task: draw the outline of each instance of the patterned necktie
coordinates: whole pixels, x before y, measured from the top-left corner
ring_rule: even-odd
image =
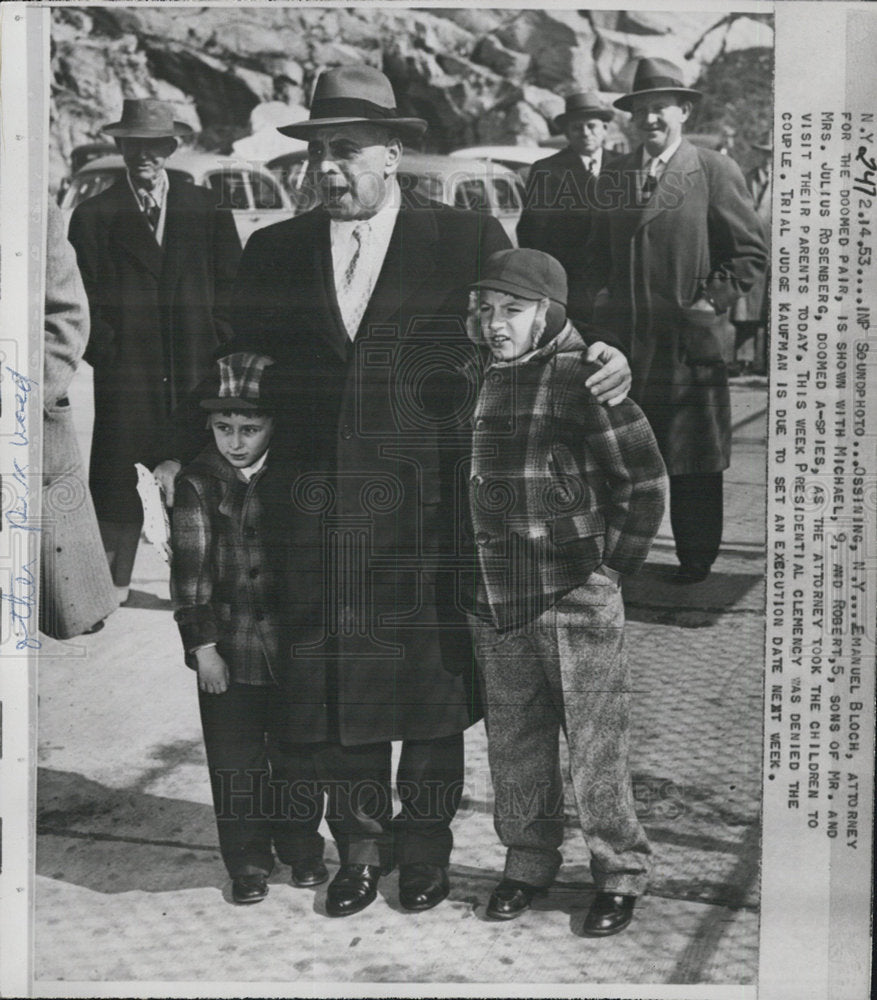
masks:
[[[652,158],[649,162],[647,168],[647,173],[642,185],[640,193],[640,203],[645,204],[649,201],[657,185],[657,178],[656,174],[659,161],[658,158]]]
[[[149,193],[144,193],[143,198],[145,206],[144,212],[153,234],[157,233],[160,215],[160,208]]]
[[[340,312],[349,338],[354,339],[366,307],[369,293],[366,268],[362,266],[367,256],[367,244],[371,226],[366,220],[356,224],[351,233],[350,256],[338,289],[338,299]]]

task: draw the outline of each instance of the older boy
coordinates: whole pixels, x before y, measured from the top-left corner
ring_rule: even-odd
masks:
[[[567,734],[572,784],[597,893],[583,927],[588,936],[614,935],[630,923],[635,899],[646,887],[650,847],[635,812],[628,761],[628,672],[623,652],[624,611],[618,577],[636,571],[644,561],[663,514],[666,476],[653,434],[640,409],[629,400],[609,409],[599,404],[584,386],[585,343],[566,318],[567,277],[557,260],[536,250],[508,250],[491,255],[475,288],[476,322],[493,358],[483,378],[474,416],[470,501],[480,570],[472,626],[485,694],[489,760],[495,793],[495,826],[507,852],[504,877],[491,895],[487,915],[500,919],[516,918],[553,880],[561,862],[564,816],[558,742],[560,726]]]
[[[267,878],[273,868],[272,839],[282,862],[291,864],[293,885],[313,886],[329,878],[322,861],[323,841],[317,830],[322,814],[321,793],[303,783],[295,789],[296,818],[282,816],[281,803],[288,803],[288,792],[271,787],[267,735],[278,701],[275,673],[282,642],[283,587],[286,549],[279,527],[285,523],[282,509],[288,502],[286,463],[269,463],[269,447],[274,429],[273,398],[265,383],[272,359],[251,353],[237,353],[218,360],[211,378],[199,388],[214,440],[178,475],[173,521],[172,593],[188,666],[197,669],[200,709],[222,856],[232,880],[232,897],[235,903],[255,903],[267,895]]]

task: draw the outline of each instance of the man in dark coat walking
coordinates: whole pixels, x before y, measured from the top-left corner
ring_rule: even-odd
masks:
[[[722,472],[730,463],[731,423],[727,372],[718,335],[724,312],[760,278],[767,264],[762,228],[740,169],[730,157],[691,145],[681,133],[699,93],[683,85],[679,68],[663,60],[641,59],[638,65],[631,93],[616,100],[615,106],[630,113],[644,143],[599,179],[597,188],[598,212],[587,253],[587,267],[598,290],[594,321],[613,331],[626,346],[633,374],[632,395],[650,420],[669,474],[671,521],[680,565],[674,580],[685,585],[705,579],[718,553],[722,532]]]
[[[279,130],[309,142],[309,161],[322,205],[313,211],[253,234],[242,259],[234,296],[235,349],[257,350],[274,357],[290,376],[291,460],[300,472],[293,487],[291,587],[292,653],[283,676],[285,726],[278,736],[289,784],[309,777],[330,792],[329,822],[343,863],[327,894],[327,912],[334,917],[356,913],[374,900],[382,866],[400,865],[400,901],[407,910],[426,910],[447,897],[451,823],[462,796],[464,731],[477,717],[473,659],[459,591],[461,577],[472,578],[465,515],[466,476],[460,414],[473,400],[460,397],[459,369],[473,349],[466,335],[467,289],[489,255],[509,242],[494,218],[402,196],[395,177],[402,151],[401,138],[421,135],[427,123],[398,115],[388,78],[367,66],[347,66],[325,72],[317,82],[309,120]],[[591,350],[605,363],[596,381],[611,399],[627,377],[622,353],[596,343]],[[391,740],[403,741],[397,775],[402,814],[391,819]]]
[[[213,193],[169,176],[163,166],[183,135],[192,134],[187,124],[173,120],[171,104],[151,99],[127,99],[121,119],[103,130],[115,138],[127,166],[126,175],[106,190],[76,207],[68,234],[76,252],[91,311],[91,337],[84,357],[94,368],[95,413],[90,466],[90,485],[112,574],[121,601],[126,600],[142,522],[142,509],[136,489],[135,462],[152,468],[166,456],[173,410],[210,368],[216,348],[232,334],[226,311],[241,247],[231,212],[216,209]]]
[[[613,111],[605,106],[596,92],[570,94],[565,100],[565,111],[555,119],[555,126],[565,134],[569,145],[558,152],[533,164],[528,178],[523,210],[517,229],[518,246],[540,250],[552,256],[562,264],[567,274],[569,294],[568,313],[574,324],[590,323],[593,310],[592,285],[585,271],[585,251],[592,227],[596,181],[602,172],[613,167],[621,156],[603,147],[608,127],[614,116]]]

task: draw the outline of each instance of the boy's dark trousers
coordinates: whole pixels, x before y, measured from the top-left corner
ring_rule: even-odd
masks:
[[[266,738],[273,712],[277,710],[277,689],[272,685],[231,684],[223,694],[209,694],[199,690],[199,702],[221,853],[230,877],[260,873],[269,874],[274,866],[272,843],[280,861],[286,864],[323,856],[323,839],[318,830],[323,813],[322,793],[315,791],[305,802],[303,791],[297,792],[295,816],[284,813],[283,805],[287,798],[271,777]]]

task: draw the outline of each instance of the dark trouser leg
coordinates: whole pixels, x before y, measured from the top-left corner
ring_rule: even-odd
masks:
[[[670,517],[679,563],[685,566],[698,565],[708,569],[717,557],[721,541],[723,526],[723,476],[722,472],[670,476]]]
[[[402,805],[401,814],[394,819],[392,827],[393,857],[396,864],[426,863],[441,866],[448,866],[454,839],[450,827],[461,801],[464,776],[464,744],[462,732],[447,737],[430,740],[407,740],[403,741],[397,776],[397,788]]]
[[[559,763],[559,736],[562,714],[557,692],[552,691],[540,660],[536,640],[539,622],[500,637],[491,626],[480,624],[473,629],[479,666],[484,680],[486,720],[488,724],[488,755],[495,796],[494,823],[499,838],[507,850],[504,877],[542,887],[551,884],[561,863],[564,814],[563,787]]]
[[[553,688],[562,694],[571,778],[580,824],[591,855],[591,871],[597,889],[615,894],[641,895],[646,887],[652,851],[636,813],[629,767],[629,716],[630,678],[624,651],[624,610],[620,589],[601,574],[593,573],[587,582],[568,594],[540,620],[546,620],[540,651]]]
[[[389,821],[392,809],[390,782],[390,743],[384,743],[347,747],[334,743],[290,743],[281,741],[276,744],[275,775],[289,787],[291,796],[296,788],[306,801],[309,795],[328,793],[326,819],[338,848],[341,864],[380,864],[385,827]],[[313,775],[312,782],[305,775]]]
[[[274,813],[271,823],[271,835],[278,858],[287,865],[323,857],[324,841],[318,830],[323,816],[324,793],[317,775],[314,753],[315,744],[280,743],[274,738],[269,739]]]
[[[129,587],[142,526],[142,519],[135,522],[118,522],[102,520],[98,522],[104,549],[106,553],[114,585],[118,587]]]
[[[269,874],[273,867],[270,823],[272,804],[265,736],[265,702],[267,689],[259,686],[232,684],[223,694],[209,694],[199,691],[199,702],[221,853],[230,877],[259,873]]]

